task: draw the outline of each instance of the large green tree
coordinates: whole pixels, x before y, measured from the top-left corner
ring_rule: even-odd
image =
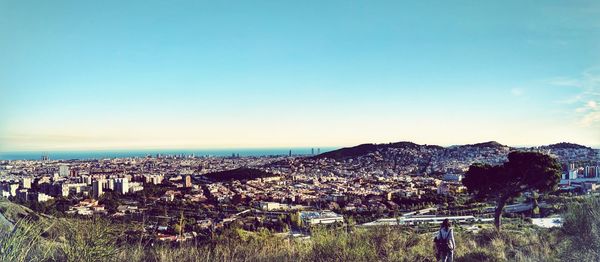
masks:
[[[556,159],[548,155],[536,152],[529,152],[515,151],[508,154],[508,161],[501,165],[493,166],[486,164],[474,164],[470,166],[463,181],[469,192],[473,193],[476,198],[496,201],[497,205],[495,210],[494,219],[496,228],[500,230],[502,212],[506,204],[511,198],[519,196],[521,193],[529,191],[546,192],[555,190],[560,180],[561,174],[561,167]]]

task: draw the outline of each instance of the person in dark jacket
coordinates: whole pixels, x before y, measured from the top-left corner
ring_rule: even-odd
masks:
[[[453,262],[453,256],[454,250],[456,246],[455,242],[452,228],[451,223],[447,218],[442,223],[440,229],[437,234],[434,240],[435,244],[436,252],[436,257],[438,261],[443,262]]]

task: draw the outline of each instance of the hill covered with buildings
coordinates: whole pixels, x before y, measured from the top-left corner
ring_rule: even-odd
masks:
[[[410,142],[402,142],[383,144],[364,144],[352,147],[343,148],[311,157],[306,162],[312,161],[321,163],[334,162],[345,163],[340,166],[350,166],[345,171],[350,172],[356,169],[363,171],[366,169],[385,173],[414,174],[462,173],[473,163],[499,164],[506,161],[506,157],[511,150],[535,151],[545,153],[555,157],[565,166],[572,162],[583,162],[596,163],[600,161],[599,150],[584,146],[571,143],[561,143],[543,146],[531,147],[512,147],[493,141],[474,144],[458,145],[445,147],[433,145],[421,145]]]

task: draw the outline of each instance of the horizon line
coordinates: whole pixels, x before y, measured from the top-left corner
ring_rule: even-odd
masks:
[[[454,144],[438,144],[420,143],[404,140],[405,141],[387,142],[380,143],[374,142],[361,143],[348,146],[349,145],[312,146],[291,146],[287,147],[281,146],[273,146],[249,147],[245,146],[237,147],[140,147],[122,148],[118,147],[110,148],[89,148],[53,149],[42,149],[4,150],[0,148],[0,153],[18,153],[49,152],[87,152],[118,151],[151,151],[155,150],[160,151],[175,151],[179,150],[190,151],[214,151],[241,150],[256,150],[273,149],[282,150],[305,149],[325,149],[338,149],[352,147],[365,144],[388,144],[393,143],[408,142],[420,145],[440,146],[445,148],[455,146],[460,146],[478,144],[482,143],[495,142],[505,146],[516,148],[536,147],[545,146],[561,143],[569,143],[589,147],[593,149],[600,149],[600,144],[596,145],[588,145],[563,141],[560,142],[536,145],[511,145],[505,144],[492,140],[474,143]]]

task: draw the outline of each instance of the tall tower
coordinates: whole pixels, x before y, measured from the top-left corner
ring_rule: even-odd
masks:
[[[94,180],[92,184],[93,196],[96,198],[100,198],[103,194],[103,187],[104,181],[102,180]]]
[[[69,176],[70,172],[70,170],[69,166],[63,164],[59,166],[59,174],[61,177],[65,177]]]
[[[126,178],[119,178],[115,180],[115,182],[114,186],[116,191],[121,194],[127,194],[129,191],[129,183],[128,178],[124,177]]]
[[[191,175],[186,175],[184,178],[184,187],[187,188],[191,188],[192,186],[192,182]]]
[[[590,166],[585,166],[584,173],[584,177],[587,178],[593,177],[593,174],[592,176],[591,171],[594,171],[592,170],[590,170]]]
[[[596,173],[596,177],[599,178],[600,178],[600,149],[597,149],[597,156]]]
[[[21,187],[25,189],[31,189],[32,179],[31,177],[24,177],[23,179],[22,177],[21,183]]]

